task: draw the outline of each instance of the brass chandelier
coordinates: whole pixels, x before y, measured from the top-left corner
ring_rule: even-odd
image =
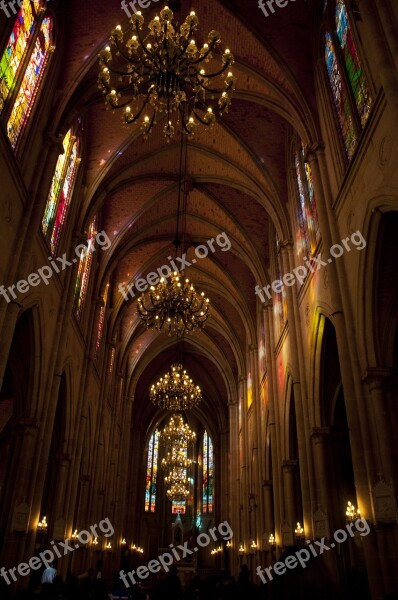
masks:
[[[188,447],[192,445],[196,439],[196,433],[192,431],[187,423],[185,423],[181,414],[173,414],[169,421],[160,434],[160,442],[168,449],[176,447],[176,444],[182,445]]]
[[[199,21],[193,10],[179,27],[170,8],[166,6],[149,22],[147,34],[142,34],[144,18],[140,11],[132,15],[129,26],[124,32],[119,24],[111,33],[110,45],[100,52],[100,63],[99,86],[111,108],[123,110],[123,120],[125,124],[141,122],[141,130],[145,138],[150,133],[159,116],[165,116],[163,132],[168,141],[172,138],[177,127],[187,134],[192,134],[199,124],[210,125],[216,121],[216,115],[228,110],[235,81],[232,71],[225,72],[235,61],[229,49],[223,51],[220,62],[212,53],[221,42],[219,33],[213,30],[208,35],[207,41],[199,50],[192,36],[198,29]],[[209,62],[212,72],[203,67]]]
[[[152,385],[150,391],[150,399],[154,404],[163,409],[177,411],[181,411],[191,409],[199,404],[202,399],[202,395],[200,387],[194,384],[192,380],[184,369],[181,363],[176,363],[171,365],[169,370],[157,383]]]
[[[160,331],[165,331],[170,335],[175,334],[189,333],[197,329],[202,328],[209,315],[209,298],[205,297],[204,292],[198,294],[190,281],[186,278],[182,283],[179,274],[175,271],[169,283],[162,277],[157,287],[151,286],[150,291],[142,295],[138,300],[138,313],[147,328],[154,328]]]

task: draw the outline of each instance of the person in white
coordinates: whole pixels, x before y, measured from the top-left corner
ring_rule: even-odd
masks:
[[[53,584],[55,578],[57,574],[57,570],[55,569],[54,565],[51,565],[45,569],[42,575],[41,582],[41,584]]]

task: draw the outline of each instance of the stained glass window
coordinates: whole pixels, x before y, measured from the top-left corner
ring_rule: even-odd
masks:
[[[84,302],[86,297],[89,279],[92,261],[93,252],[92,249],[94,245],[94,240],[97,233],[96,228],[96,218],[94,218],[90,226],[87,241],[86,251],[81,250],[77,277],[76,280],[75,289],[74,310],[77,318],[80,319]]]
[[[347,76],[359,115],[362,127],[364,126],[369,116],[372,103],[370,93],[365,78],[353,37],[351,28],[345,4],[343,0],[337,0],[336,5],[336,13],[335,17],[336,23],[336,32],[342,52]]]
[[[155,430],[149,441],[147,459],[146,484],[145,495],[145,512],[155,512],[156,504],[156,493],[157,473],[158,463],[159,441],[159,432]]]
[[[310,164],[305,161],[305,149],[303,144],[296,143],[294,151],[294,163],[297,185],[297,194],[298,198],[297,207],[297,217],[298,225],[296,235],[296,244],[298,257],[303,261],[311,257],[314,253],[320,237],[314,188],[312,173]]]
[[[357,141],[353,121],[349,99],[343,83],[331,35],[326,32],[325,41],[325,57],[329,79],[339,123],[343,138],[348,158],[352,157],[355,147]]]
[[[102,299],[103,303],[100,309],[98,325],[97,331],[96,350],[96,358],[98,357],[102,336],[107,302],[109,289],[109,282],[105,287],[104,295]]]
[[[49,238],[50,246],[52,255],[54,256],[58,247],[67,212],[70,202],[76,177],[78,166],[80,161],[79,150],[79,140],[72,135],[72,128],[65,136],[63,143],[63,148],[64,152],[58,158],[42,222],[42,230],[45,236]]]
[[[211,513],[213,510],[214,484],[214,457],[213,444],[211,439],[206,430],[203,435],[203,446],[202,465],[203,469],[202,490],[202,513]]]
[[[42,80],[49,55],[52,39],[52,21],[51,17],[46,17],[42,22],[38,36],[21,84],[10,115],[7,126],[7,133],[13,148],[15,148],[22,132],[26,126],[30,116]]]
[[[26,55],[30,39],[33,33],[36,20],[36,14],[35,5],[29,0],[24,0],[14,24],[9,40],[0,62],[0,113],[2,112],[6,100],[9,94],[14,88],[18,70],[22,63]]]

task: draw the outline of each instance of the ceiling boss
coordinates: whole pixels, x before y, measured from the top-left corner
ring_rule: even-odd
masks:
[[[197,31],[199,22],[196,13],[192,10],[180,27],[175,21],[172,10],[166,6],[149,22],[147,35],[143,35],[144,18],[140,12],[133,14],[128,27],[124,32],[119,24],[112,32],[109,46],[100,52],[99,86],[102,90],[110,107],[122,110],[124,124],[139,122],[145,138],[159,119],[164,120],[163,134],[169,141],[177,129],[192,135],[199,124],[212,125],[217,116],[228,110],[235,85],[235,79],[230,68],[235,59],[228,48],[218,58],[212,52],[221,44],[220,34],[213,30],[208,34],[207,42],[199,49],[192,34]]]

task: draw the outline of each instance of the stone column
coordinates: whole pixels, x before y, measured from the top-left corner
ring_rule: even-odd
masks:
[[[240,484],[239,471],[239,439],[238,434],[239,430],[238,421],[238,401],[229,401],[228,407],[229,411],[229,433],[230,437],[229,441],[230,451],[229,455],[230,459],[230,466],[229,471],[230,485],[229,506],[231,522],[231,527],[234,533],[232,541],[233,546],[230,553],[231,557],[231,563],[230,565],[232,574],[236,577],[239,570],[239,561],[238,552],[239,536],[240,532],[239,527],[239,508],[240,504],[239,499]]]
[[[298,460],[288,460],[282,462],[282,467],[284,484],[285,518],[287,522],[294,532],[297,520],[296,509],[294,502],[295,495],[294,476],[294,470],[297,468]]]
[[[292,372],[295,408],[299,456],[301,485],[303,508],[303,516],[305,527],[308,529],[312,528],[312,523],[310,485],[310,479],[309,460],[307,444],[308,434],[306,425],[307,421],[307,409],[302,392],[306,387],[301,385],[301,377],[299,353],[298,335],[297,331],[301,328],[300,322],[295,320],[294,302],[293,295],[293,287],[286,287],[286,298],[288,309],[289,339],[290,359],[292,367]],[[290,264],[287,247],[290,243],[282,246],[282,258],[284,273],[290,273]]]
[[[333,501],[333,497],[330,493],[329,486],[328,470],[327,468],[328,462],[326,459],[326,451],[325,447],[327,439],[330,434],[330,428],[326,427],[317,427],[311,429],[311,436],[313,443],[313,453],[315,470],[316,496],[317,502],[320,504],[324,511],[327,511],[330,517],[329,507],[329,503]]]
[[[273,323],[273,316],[272,305],[268,304],[265,309],[266,313],[265,342],[268,379],[269,383],[269,423],[273,464],[273,482],[275,533],[280,532],[281,524],[283,520],[283,482],[280,474],[281,460],[281,442],[280,438],[281,432],[280,424],[278,388],[274,354]]]

